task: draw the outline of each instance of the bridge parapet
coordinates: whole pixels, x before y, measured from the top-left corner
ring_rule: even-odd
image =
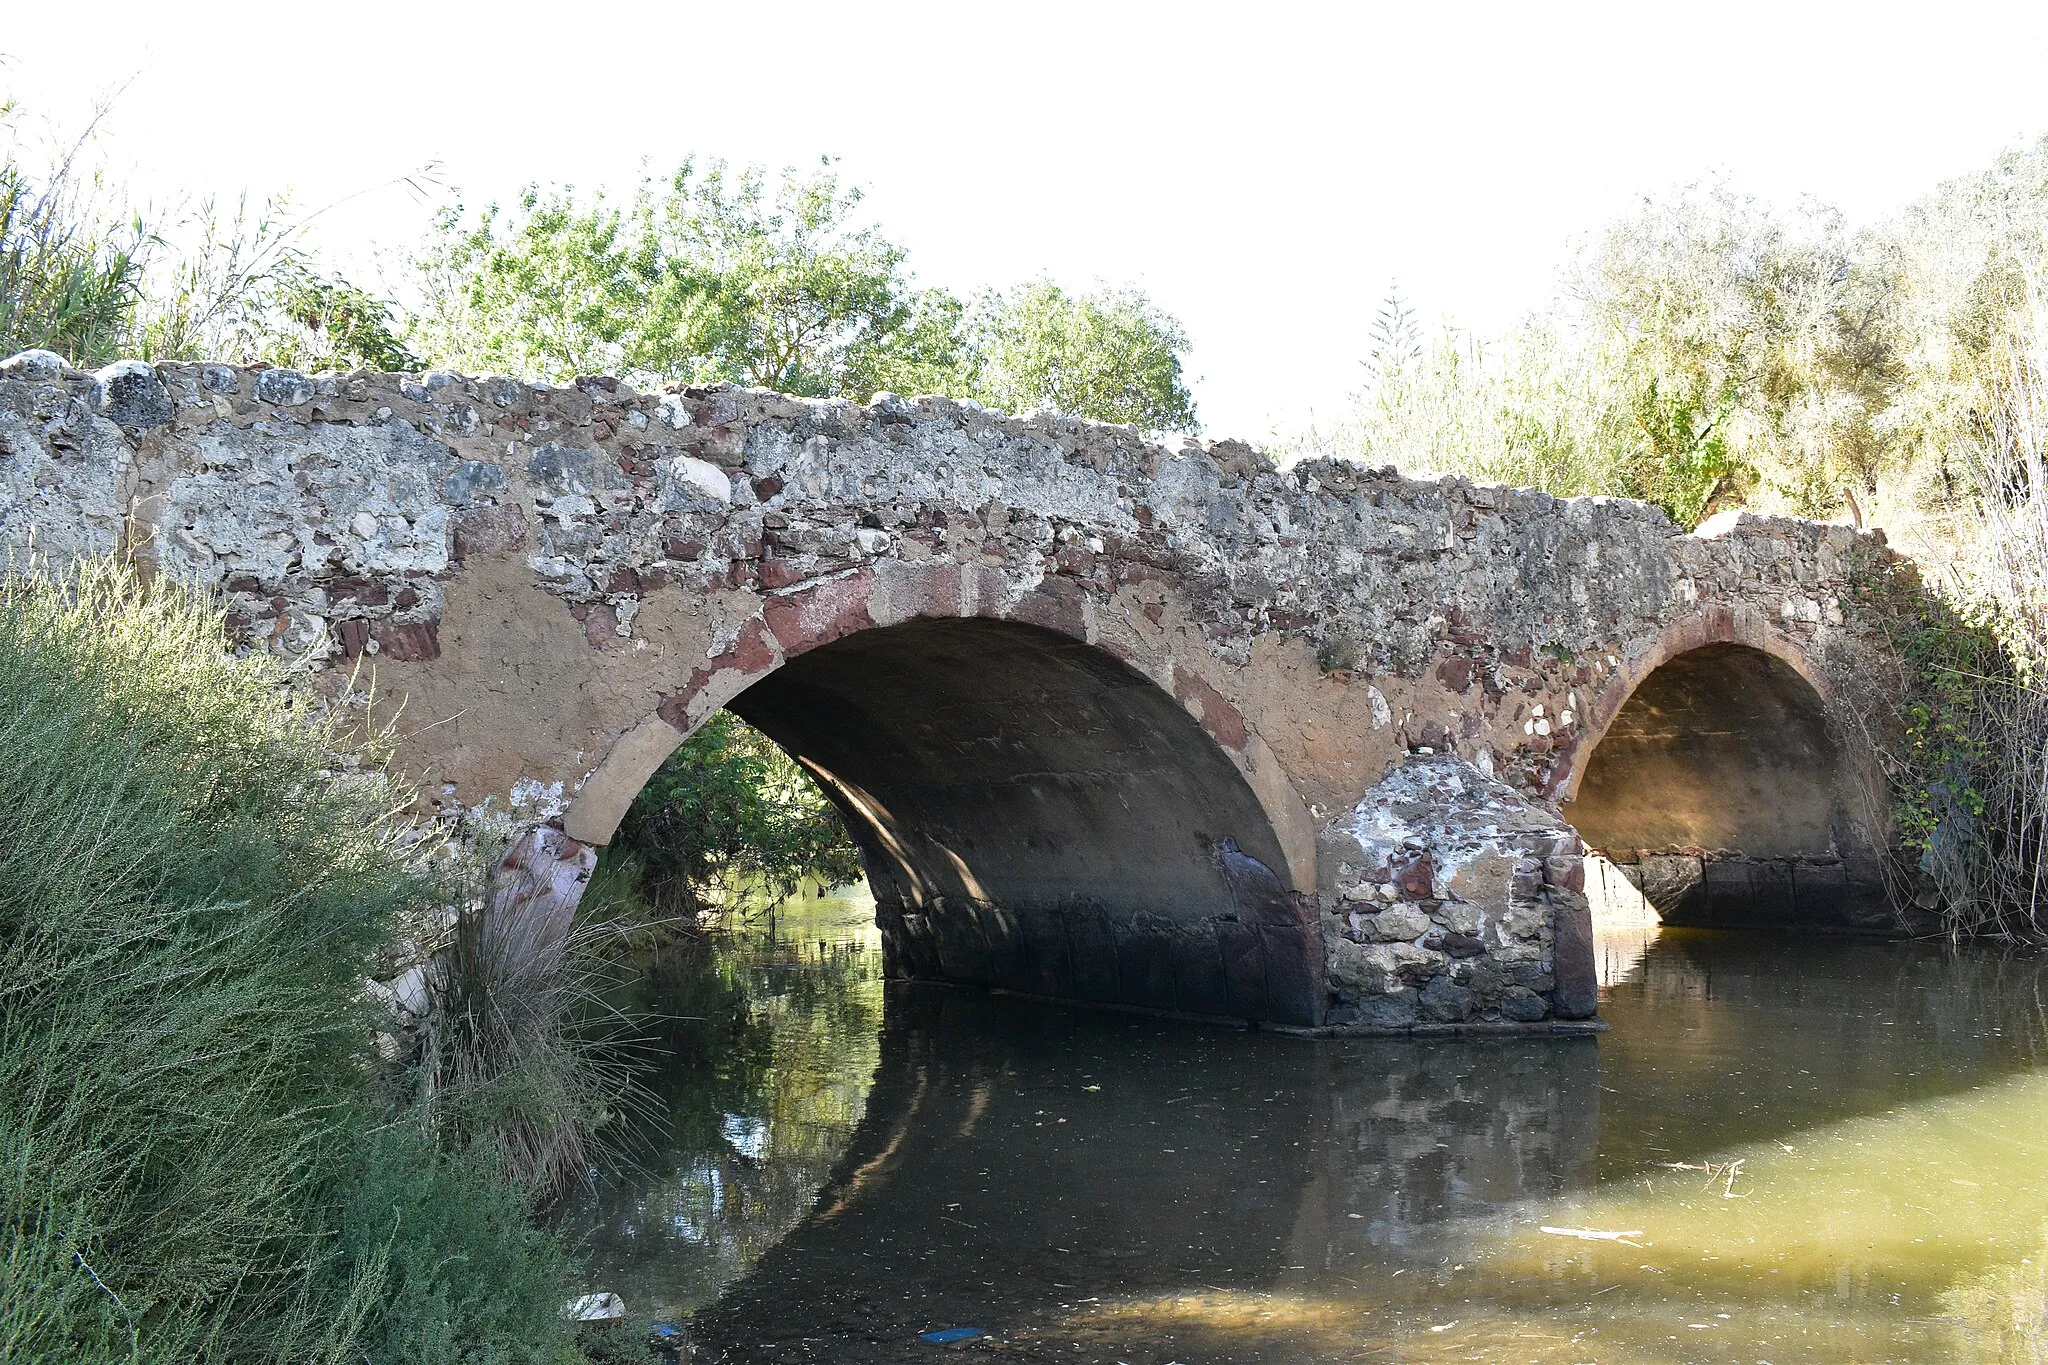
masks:
[[[301,659],[324,698],[399,724],[399,765],[423,785],[423,816],[470,821],[481,811],[602,844],[646,776],[707,714],[730,703],[788,741],[822,746],[851,727],[869,742],[835,749],[841,801],[902,927],[898,963],[955,974],[931,945],[952,941],[988,983],[1057,994],[1084,975],[1102,998],[1179,1009],[1219,998],[1165,973],[1075,967],[1116,944],[1044,926],[1156,921],[1169,901],[1200,942],[1228,942],[1225,924],[1284,920],[1271,906],[1248,911],[1222,851],[1227,841],[1293,896],[1327,896],[1316,838],[1412,754],[1453,755],[1529,801],[1574,797],[1600,739],[1647,676],[1676,654],[1717,641],[1771,655],[1804,679],[1839,743],[1816,857],[1874,856],[1884,839],[1869,758],[1836,714],[1837,681],[1883,661],[1883,642],[1860,615],[1858,581],[1891,565],[1881,540],[1844,527],[1748,516],[1691,536],[1638,502],[1572,499],[1314,459],[1282,471],[1240,441],[1153,444],[1126,428],[881,394],[867,406],[716,386],[643,394],[605,377],[556,388],[443,373],[324,375],[212,365],[118,366],[90,376],[36,355],[0,364],[0,546],[63,558],[114,549],[223,594],[240,645]],[[974,709],[989,690],[944,631],[903,628],[948,621],[989,623],[1013,661],[1002,724]],[[982,763],[952,806],[902,775],[947,753]],[[829,682],[843,723],[831,732],[798,724]],[[1165,763],[1209,744],[1221,768]],[[840,643],[898,632],[856,661]],[[988,924],[1016,924],[1015,942],[990,943]],[[1081,651],[1026,647],[1035,630]]]

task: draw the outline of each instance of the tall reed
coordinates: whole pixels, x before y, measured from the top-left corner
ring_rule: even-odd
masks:
[[[337,733],[298,703],[270,661],[232,657],[215,604],[102,563],[64,580],[27,576],[0,583],[0,1318],[0,1359],[11,1361],[541,1360],[563,1349],[567,1259],[524,1222],[522,1197],[488,1158],[442,1151],[381,1092],[362,977],[403,913],[428,908],[436,890],[410,869],[389,816],[404,794],[373,770],[337,781],[330,760]]]

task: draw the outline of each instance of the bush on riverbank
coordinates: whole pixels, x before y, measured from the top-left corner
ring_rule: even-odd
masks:
[[[1885,603],[1903,673],[1872,694],[1883,723],[1874,728],[1892,790],[1894,835],[1916,861],[1921,895],[1940,904],[1951,932],[1959,936],[1995,936],[2040,944],[2048,937],[2048,672],[2048,297],[2036,287],[2003,343],[2003,378],[1989,387],[1995,406],[1955,463],[1968,492],[1961,511],[1968,527],[1949,558]]]
[[[401,796],[377,773],[331,775],[327,728],[291,702],[269,660],[231,658],[216,611],[184,592],[102,565],[69,582],[27,581],[0,590],[0,1096],[0,1359],[23,1360],[529,1361],[561,1358],[571,1347],[558,1307],[569,1290],[567,1256],[528,1224],[523,1196],[486,1162],[438,1151],[414,1117],[399,1113],[373,1051],[362,977],[401,913],[431,903],[435,889],[407,868],[388,816]]]

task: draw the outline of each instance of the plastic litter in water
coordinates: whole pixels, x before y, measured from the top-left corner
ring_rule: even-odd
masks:
[[[934,1344],[949,1344],[979,1338],[986,1335],[983,1329],[972,1327],[953,1327],[920,1334],[920,1340]]]
[[[566,1304],[566,1314],[571,1320],[584,1323],[606,1324],[621,1321],[626,1315],[626,1306],[618,1294],[609,1292],[582,1295]]]

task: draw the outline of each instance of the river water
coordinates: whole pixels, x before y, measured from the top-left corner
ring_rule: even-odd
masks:
[[[595,1284],[623,1294],[635,1318],[687,1320],[698,1361],[933,1361],[946,1352],[1077,1362],[1558,1361],[2048,1360],[2048,962],[1987,951],[1830,938],[1624,928],[1602,934],[1604,1037],[1569,1039],[1314,1042],[929,988],[886,988],[864,896],[801,901],[774,923],[658,955],[639,984],[665,1059],[639,1168],[605,1175],[563,1213],[592,1258]],[[920,1336],[954,1327],[985,1333],[945,1347]]]

